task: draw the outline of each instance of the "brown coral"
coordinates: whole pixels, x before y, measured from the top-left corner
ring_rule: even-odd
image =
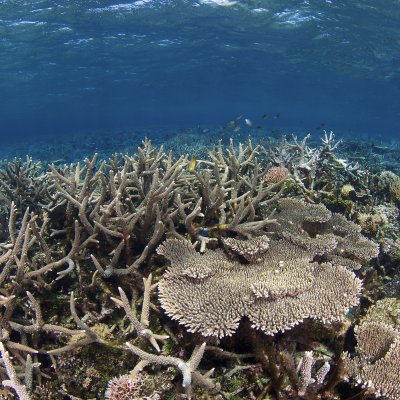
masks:
[[[261,260],[261,256],[268,250],[269,246],[269,238],[265,235],[264,235],[248,240],[242,240],[234,238],[226,238],[222,241],[225,247],[229,251],[242,257],[246,260],[250,262],[256,262]]]
[[[228,259],[223,252],[208,250],[203,254],[197,253],[189,242],[173,239],[169,239],[156,250],[172,262],[159,283],[159,295],[161,303],[167,314],[187,327],[190,332],[199,332],[206,336],[214,336],[221,337],[232,334],[237,328],[242,317],[248,316],[254,327],[270,335],[289,329],[307,318],[317,319],[328,322],[342,319],[348,308],[358,303],[358,299],[361,283],[352,272],[343,267],[324,264],[310,263],[314,255],[297,246],[285,241],[274,241],[259,263],[247,265]]]
[[[362,323],[367,322],[377,322],[389,325],[399,330],[400,328],[400,299],[392,297],[387,297],[377,301],[373,306],[369,308],[366,314],[362,319]]]
[[[355,331],[358,345],[357,350],[357,354],[353,359],[346,352],[344,357],[345,365],[348,376],[355,378],[358,384],[369,387],[379,396],[383,395],[388,397],[392,400],[400,400],[400,334],[396,329],[382,323],[372,322],[366,322],[357,327]]]
[[[280,212],[276,217],[278,224],[271,226],[271,228],[278,236],[287,240],[305,249],[313,252],[317,255],[323,256],[329,261],[335,264],[346,266],[351,269],[357,269],[361,267],[362,263],[378,255],[378,245],[370,240],[361,235],[361,228],[353,222],[349,221],[343,216],[339,214],[333,214],[322,204],[308,204],[298,199],[291,199],[287,198],[278,200],[278,205]]]

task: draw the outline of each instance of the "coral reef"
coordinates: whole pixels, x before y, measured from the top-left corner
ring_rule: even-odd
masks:
[[[269,249],[269,245],[270,239],[265,235],[264,235],[248,240],[242,240],[234,238],[227,238],[223,239],[224,246],[227,251],[245,259],[246,261],[251,262],[258,262],[262,260],[262,255]]]
[[[386,297],[386,298],[377,301],[373,306],[368,309],[366,313],[361,319],[361,323],[371,322],[384,324],[389,325],[397,329],[400,329],[400,300],[395,298]]]
[[[370,179],[369,171],[336,155],[339,144],[332,134],[325,133],[320,144],[310,147],[308,137],[254,145],[250,139],[244,144],[227,140],[208,150],[183,148],[186,154],[169,153],[145,140],[134,154],[115,154],[104,161],[96,154],[90,159],[70,164],[55,162],[47,169],[33,159],[5,161],[0,166],[0,351],[1,397],[25,399],[97,398],[204,399],[320,398],[325,400],[344,398],[358,390],[343,382],[346,374],[373,384],[374,392],[396,399],[399,382],[395,375],[378,376],[377,366],[396,372],[398,357],[397,325],[386,327],[396,311],[398,299],[380,299],[374,308],[382,308],[382,319],[373,319],[371,306],[363,321],[358,320],[374,299],[360,295],[362,280],[376,276],[398,285],[396,260],[398,237],[398,205],[390,176]],[[358,346],[354,355],[342,357],[354,323],[360,323],[355,333]],[[367,342],[380,331],[388,334],[376,354]],[[332,199],[350,202],[351,208],[332,210]],[[343,191],[344,185],[351,185],[355,190]],[[383,216],[381,221],[371,218],[366,215]],[[180,143],[170,140],[172,149]],[[376,179],[384,183],[373,188]]]
[[[386,396],[394,400],[400,399],[400,387],[398,382],[400,374],[400,333],[395,329],[382,323],[372,322],[366,322],[356,327],[357,349],[357,355],[352,359],[346,352],[345,357],[345,368],[348,375],[354,377],[357,383],[369,388],[378,396]]]
[[[187,327],[190,332],[199,332],[206,336],[222,337],[234,333],[242,317],[247,316],[255,327],[270,335],[289,329],[307,318],[314,318],[328,322],[342,319],[348,309],[357,304],[361,283],[354,274],[342,267],[329,264],[310,263],[315,255],[285,241],[277,241],[272,244],[259,262],[248,265],[229,260],[221,252],[209,250],[202,255],[196,252],[190,243],[170,238],[156,250],[171,261],[171,266],[167,269],[159,283],[160,301],[167,314]]]
[[[360,227],[354,223],[346,219],[343,215],[335,213],[333,214],[322,204],[308,204],[301,200],[287,198],[278,201],[278,207],[280,210],[276,217],[277,224],[272,226],[270,230],[276,233],[280,237],[311,252],[325,260],[347,266],[351,269],[357,269],[368,260],[378,255],[379,251],[379,246],[374,242],[362,236]]]
[[[376,181],[376,190],[383,196],[387,199],[398,203],[400,200],[400,177],[394,173],[390,171],[383,171],[377,176]]]
[[[310,147],[306,142],[310,139],[310,135],[306,135],[301,141],[293,135],[290,141],[285,137],[278,143],[271,146],[267,149],[267,154],[273,165],[288,169],[289,172],[297,187],[305,198],[310,201],[322,199],[341,187],[346,183],[354,186],[366,188],[365,175],[358,162],[350,163],[345,160],[335,156],[335,152],[340,145],[342,141],[336,141],[333,132],[329,133],[325,132],[319,147],[315,148]]]

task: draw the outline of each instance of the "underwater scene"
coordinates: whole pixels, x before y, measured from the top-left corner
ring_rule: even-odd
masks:
[[[375,400],[400,400],[400,3],[396,0],[136,0],[0,0],[0,400]]]

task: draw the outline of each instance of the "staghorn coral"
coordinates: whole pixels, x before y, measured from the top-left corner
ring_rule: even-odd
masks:
[[[152,274],[158,280],[163,270],[160,257],[154,256],[154,248],[166,237],[198,241],[204,254],[191,257],[189,263],[182,262],[183,274],[174,277],[192,291],[186,299],[186,289],[173,294],[179,299],[176,313],[184,315],[203,286],[212,281],[217,289],[206,294],[209,300],[219,289],[214,311],[199,303],[200,314],[189,317],[199,333],[205,328],[199,322],[209,311],[211,324],[222,318],[218,310],[227,310],[227,319],[213,330],[214,336],[232,334],[242,316],[248,316],[256,327],[270,334],[289,329],[306,317],[330,321],[342,318],[347,308],[356,302],[360,283],[351,272],[342,268],[346,263],[359,265],[368,255],[369,241],[358,252],[350,249],[363,244],[359,231],[346,220],[331,214],[321,206],[300,206],[290,219],[302,226],[300,231],[288,222],[283,205],[278,215],[284,230],[280,230],[270,209],[295,181],[264,184],[266,166],[273,160],[266,160],[263,146],[253,146],[251,142],[237,146],[231,141],[226,150],[221,144],[196,162],[196,168],[190,171],[188,156],[176,158],[145,140],[135,154],[121,156],[102,162],[95,156],[76,164],[51,166],[49,172],[30,182],[39,190],[38,197],[29,197],[30,209],[23,213],[24,204],[16,202],[7,207],[8,220],[2,220],[0,251],[0,340],[12,357],[12,362],[19,379],[30,364],[35,366],[28,369],[27,390],[32,387],[35,398],[57,398],[61,396],[100,397],[117,367],[122,375],[131,369],[135,360],[122,344],[133,337],[137,346],[147,344],[140,337],[153,338],[165,328],[171,339],[164,346],[161,353],[183,357],[170,347],[178,345],[181,352],[187,351],[190,335],[170,322],[150,300],[151,283],[146,280],[143,293],[142,277]],[[304,180],[305,186],[317,196],[316,188],[323,188],[324,177],[317,172],[313,182]],[[208,251],[207,247],[216,248],[224,242],[234,250],[228,259],[221,250]],[[270,372],[267,368],[261,372],[249,371],[249,381],[266,378]],[[335,247],[332,251],[322,242],[316,236],[331,237]],[[224,358],[232,354],[235,337],[224,346]],[[120,287],[121,300],[113,300],[126,311],[119,312],[109,298],[117,294]],[[136,317],[138,298],[143,295],[142,317]],[[148,313],[150,306],[155,327],[149,332]],[[300,179],[311,177],[305,168],[298,171]],[[333,168],[337,173],[347,175],[348,170]],[[231,285],[227,298],[219,299]],[[173,276],[168,270],[163,281]],[[1,368],[3,379],[7,379],[5,369]],[[241,357],[231,356],[236,363]],[[50,368],[50,359],[57,369]],[[324,172],[331,167],[323,165]]]
[[[336,140],[333,132],[329,133],[325,132],[321,140],[321,145],[315,148],[310,147],[306,142],[310,139],[310,135],[306,135],[301,141],[293,134],[291,141],[284,137],[278,144],[271,143],[268,149],[265,150],[268,158],[272,161],[273,165],[288,169],[291,176],[296,186],[301,192],[304,198],[312,202],[327,196],[334,191],[333,185],[341,186],[346,182],[354,183],[354,185],[363,186],[364,174],[358,163],[352,164],[343,159],[337,158],[334,154],[341,142]]]
[[[253,326],[269,335],[290,329],[307,318],[317,319],[327,322],[341,320],[349,307],[357,304],[361,283],[353,273],[342,267],[325,264],[310,263],[313,255],[297,246],[285,241],[273,242],[259,263],[246,265],[230,260],[220,251],[207,251],[202,255],[196,252],[189,242],[169,239],[156,249],[159,254],[163,255],[172,262],[159,283],[159,296],[162,306],[169,316],[187,327],[190,332],[199,332],[206,336],[214,336],[221,337],[231,335],[237,328],[242,317],[248,316]]]
[[[171,365],[179,369],[183,378],[182,383],[182,387],[185,388],[186,392],[189,396],[194,386],[200,386],[212,392],[218,392],[220,387],[209,378],[213,374],[214,368],[204,374],[202,374],[197,370],[206,349],[206,344],[205,342],[200,345],[196,345],[189,360],[185,361],[176,357],[160,355],[155,355],[148,353],[129,343],[126,344],[130,351],[141,358],[146,364],[153,363],[164,366]]]
[[[400,400],[400,333],[392,327],[379,322],[365,322],[357,327],[355,331],[358,345],[356,355],[353,359],[348,353],[344,353],[344,360],[347,377],[353,377],[357,383],[369,388],[378,396],[386,396],[392,400]]]
[[[148,278],[143,278],[144,285],[144,289],[142,309],[141,314],[140,321],[137,319],[135,310],[132,308],[126,295],[122,288],[118,288],[120,294],[121,300],[111,297],[112,300],[118,305],[124,308],[126,314],[132,325],[136,331],[138,336],[146,338],[155,349],[159,352],[160,350],[157,340],[164,341],[169,337],[166,335],[162,335],[154,334],[149,327],[150,296],[151,291],[157,286],[157,284],[153,285],[151,283],[152,277],[151,273]]]
[[[176,190],[175,205],[178,210],[177,214],[167,218],[169,228],[173,231],[166,236],[183,239],[185,237],[177,232],[183,221],[186,231],[194,241],[200,242],[202,252],[208,242],[214,238],[231,234],[235,234],[245,238],[251,238],[265,233],[265,229],[274,221],[263,215],[262,207],[270,204],[282,195],[284,186],[281,182],[264,187],[263,179],[267,171],[262,168],[260,157],[261,146],[254,146],[249,139],[246,145],[241,144],[235,149],[232,139],[225,154],[221,141],[213,151],[209,151],[209,160],[198,160],[199,167],[193,174],[183,176],[183,183],[178,184]]]
[[[8,380],[3,380],[2,383],[5,387],[11,387],[17,393],[19,400],[32,400],[28,391],[31,387],[32,380],[31,377],[32,372],[31,370],[32,364],[31,359],[27,358],[25,378],[29,376],[29,378],[25,380],[25,384],[22,384],[19,379],[16,371],[11,361],[9,354],[6,350],[2,342],[0,342],[0,354],[6,370],[6,372],[9,378]]]
[[[37,212],[43,204],[50,200],[50,195],[43,166],[40,162],[31,160],[33,159],[27,156],[25,161],[15,158],[11,161],[6,160],[0,163],[0,213],[7,212],[12,201],[18,209],[24,212],[27,207]]]

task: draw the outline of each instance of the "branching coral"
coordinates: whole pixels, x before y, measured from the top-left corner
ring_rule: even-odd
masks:
[[[3,380],[3,385],[7,387],[12,387],[17,394],[20,400],[32,400],[28,392],[27,387],[20,382],[18,378],[17,373],[11,361],[10,357],[3,344],[0,341],[0,351],[7,373],[9,380]]]
[[[164,341],[169,337],[166,335],[162,335],[154,334],[149,328],[150,294],[151,290],[155,288],[158,284],[152,285],[151,282],[152,278],[151,274],[147,279],[143,278],[144,284],[144,289],[142,309],[140,321],[137,319],[135,311],[131,307],[128,299],[125,293],[122,288],[118,288],[121,298],[121,300],[115,298],[111,298],[115,303],[124,308],[126,314],[137,333],[139,337],[143,337],[147,339],[154,348],[159,352],[160,350],[157,340]]]
[[[187,332],[174,325],[155,307],[158,319],[150,329],[149,319],[152,275],[159,279],[159,298],[167,314],[187,326],[189,331],[219,337],[234,334],[243,316],[270,339],[277,332],[285,332],[306,319],[328,322],[342,320],[348,308],[357,304],[361,283],[352,271],[377,254],[377,246],[363,237],[358,227],[340,215],[333,214],[320,204],[308,204],[297,199],[280,199],[285,194],[315,201],[332,189],[330,181],[334,173],[340,175],[338,181],[356,184],[363,173],[332,156],[337,147],[332,135],[325,135],[321,148],[313,149],[307,145],[307,139],[286,141],[268,151],[261,145],[253,146],[252,141],[236,146],[232,140],[226,149],[221,142],[202,159],[192,161],[186,154],[176,159],[145,139],[136,154],[117,157],[101,162],[95,156],[80,163],[61,166],[52,165],[47,173],[37,169],[38,165],[31,160],[9,164],[0,177],[4,182],[2,206],[7,210],[8,219],[1,219],[0,268],[0,341],[6,353],[12,356],[12,364],[18,378],[27,370],[26,388],[28,395],[32,384],[32,370],[38,387],[50,389],[49,375],[58,383],[56,374],[50,369],[48,356],[77,361],[85,352],[85,346],[90,346],[90,356],[96,358],[98,349],[125,354],[130,353],[120,344],[131,339],[134,331],[136,341],[128,348],[146,361],[176,366],[184,375],[183,386],[218,390],[217,384],[196,370],[205,346],[198,346],[187,363],[174,346],[183,352],[191,341]],[[312,379],[323,380],[325,373],[318,359],[318,368],[299,368],[300,381],[292,386],[304,397],[318,386]],[[147,340],[161,355],[151,355],[140,348]],[[141,316],[137,316],[135,300],[143,293]],[[158,254],[166,256],[171,262],[164,273],[163,259],[153,252],[158,245]],[[89,391],[95,378],[87,376],[83,390]],[[0,372],[11,381],[12,369],[2,368]],[[89,395],[96,397],[106,389],[104,385]],[[110,298],[126,312],[117,311]],[[273,375],[274,369],[265,368],[263,372]],[[170,341],[161,333],[163,329],[169,333]],[[235,354],[229,348],[223,355]],[[83,356],[79,365],[85,368]],[[21,192],[15,197],[15,187]]]
[[[211,376],[214,370],[212,369],[203,375],[197,370],[203,356],[206,347],[206,343],[203,343],[195,347],[190,358],[187,362],[179,358],[168,356],[150,354],[129,343],[126,343],[127,347],[136,355],[147,362],[162,365],[172,365],[179,369],[183,377],[182,386],[186,389],[187,393],[191,392],[193,386],[197,385],[205,388],[210,391],[219,391],[219,385],[214,383],[209,377]]]
[[[296,186],[307,200],[312,201],[322,198],[332,192],[334,183],[340,185],[341,181],[347,181],[356,182],[360,185],[363,181],[363,172],[357,163],[351,164],[335,156],[334,153],[342,141],[336,141],[333,132],[329,133],[325,132],[321,140],[321,145],[316,148],[310,147],[307,143],[311,135],[307,135],[300,141],[294,134],[291,140],[287,140],[285,136],[276,146],[271,145],[266,151],[268,159],[272,161],[273,165],[283,168],[287,168]]]
[[[35,162],[28,155],[25,161],[16,158],[11,161],[3,161],[0,165],[0,213],[8,212],[12,202],[22,213],[28,207],[33,211],[38,212],[40,208],[45,202],[50,200],[50,196],[45,176],[43,172],[43,167],[40,162]]]

